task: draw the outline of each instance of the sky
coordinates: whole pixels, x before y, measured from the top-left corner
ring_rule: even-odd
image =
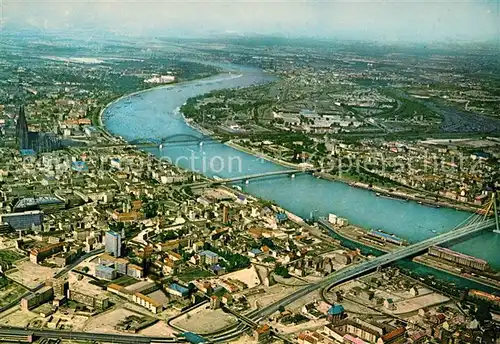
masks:
[[[479,0],[394,0],[390,1],[378,0],[322,0],[301,1],[297,0],[183,0],[156,0],[152,1],[106,0],[0,0],[1,15],[0,24],[4,29],[35,28],[43,30],[97,30],[116,34],[140,36],[200,37],[229,34],[234,35],[246,35],[259,34],[295,37],[312,36],[346,39],[388,41],[474,41],[497,40],[500,35],[500,0],[483,1]]]

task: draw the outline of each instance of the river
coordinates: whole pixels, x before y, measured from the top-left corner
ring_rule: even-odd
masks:
[[[327,216],[329,212],[348,218],[351,223],[367,228],[378,228],[414,242],[451,230],[469,216],[469,213],[446,208],[433,208],[420,205],[414,202],[406,202],[376,197],[372,191],[352,187],[340,182],[334,182],[316,178],[311,175],[303,174],[294,178],[284,177],[276,177],[251,180],[249,184],[241,184],[243,191],[264,199],[271,200],[290,211],[304,218],[308,218],[313,211],[314,216]],[[271,81],[275,78],[258,69],[229,65],[231,73],[223,74],[201,80],[182,83],[153,89],[125,97],[111,104],[103,113],[103,122],[109,132],[130,141],[149,138],[188,137],[201,137],[200,133],[188,125],[179,111],[179,107],[189,98],[219,89],[243,87]],[[191,144],[165,144],[163,148],[151,148],[146,150],[159,157],[170,160],[181,167],[201,172],[208,176],[230,177],[286,169],[282,166],[240,151],[221,143],[208,143],[201,146],[197,143]],[[500,235],[489,231],[468,240],[451,246],[452,249],[487,260],[495,268],[500,269]]]

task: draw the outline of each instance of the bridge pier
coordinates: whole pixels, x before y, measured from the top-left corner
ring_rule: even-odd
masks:
[[[492,196],[493,198],[493,203],[494,209],[495,221],[496,229],[494,229],[494,232],[498,234],[500,234],[500,221],[498,212],[499,210],[497,205],[498,197],[498,192],[496,189]]]

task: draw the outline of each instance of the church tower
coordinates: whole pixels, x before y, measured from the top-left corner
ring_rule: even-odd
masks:
[[[19,109],[19,113],[17,121],[16,130],[16,135],[18,146],[20,150],[25,149],[29,149],[28,128],[28,126],[25,114],[24,106],[22,104]]]

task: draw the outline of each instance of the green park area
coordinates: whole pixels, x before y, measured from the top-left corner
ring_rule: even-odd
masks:
[[[185,282],[189,282],[195,280],[213,276],[209,271],[199,268],[192,268],[185,271],[181,272],[178,276],[179,279]]]
[[[27,290],[21,286],[13,282],[6,278],[3,275],[0,279],[0,307],[3,307],[10,304],[10,303],[18,300]]]
[[[24,257],[20,254],[14,251],[10,250],[0,250],[0,262],[9,264],[10,265],[14,263],[16,261]]]
[[[111,283],[119,285],[123,287],[126,287],[138,282],[138,280],[130,276],[124,275],[112,281],[111,282]]]

